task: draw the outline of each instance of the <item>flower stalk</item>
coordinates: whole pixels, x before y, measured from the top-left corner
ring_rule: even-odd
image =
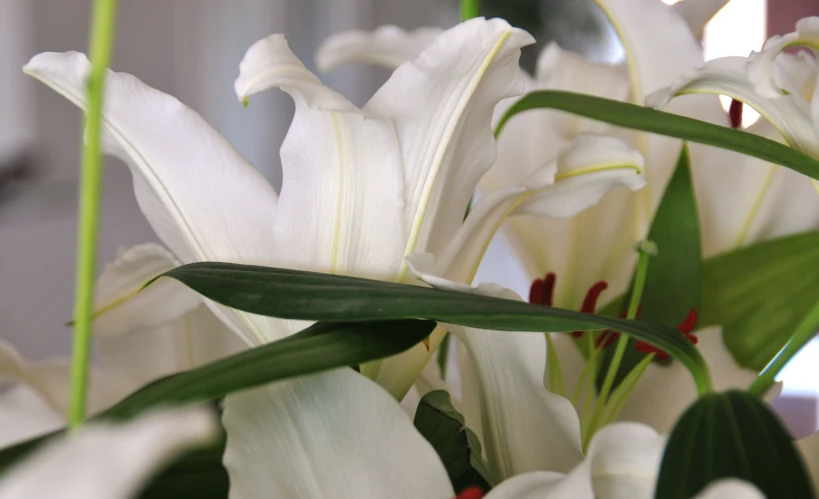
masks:
[[[584,436],[584,448],[590,441],[600,421],[601,416],[606,405],[629,340],[628,336],[621,334],[617,342],[616,348],[599,393],[589,425],[588,430]],[[657,246],[651,241],[646,240],[639,243],[636,248],[639,254],[639,258],[634,283],[633,291],[630,297],[626,318],[635,319],[644,289],[648,268],[649,258],[657,254]]]
[[[461,0],[460,5],[460,18],[462,22],[466,21],[475,17],[479,17],[480,4],[480,0]]]
[[[109,64],[113,47],[117,5],[116,0],[95,0],[94,4],[90,50],[92,68],[87,82],[88,102],[85,132],[86,143],[83,150],[80,195],[74,323],[74,336],[71,372],[71,398],[67,417],[70,428],[79,428],[84,423],[88,372],[92,330],[91,325],[94,301],[94,279],[95,275],[102,172],[101,138],[102,132],[102,113],[106,72]]]

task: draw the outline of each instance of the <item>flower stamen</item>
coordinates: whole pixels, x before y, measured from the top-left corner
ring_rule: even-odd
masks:
[[[735,129],[741,129],[742,127],[743,110],[744,106],[742,102],[736,99],[732,99],[729,109],[729,115],[730,119],[731,127]]]
[[[698,314],[695,309],[691,309],[684,320],[678,325],[677,330],[683,334],[692,344],[696,345],[698,342],[698,337],[692,333],[698,319]],[[640,341],[635,344],[635,350],[648,354],[656,354],[657,358],[661,360],[666,360],[669,358],[669,354],[663,350],[647,342]]]

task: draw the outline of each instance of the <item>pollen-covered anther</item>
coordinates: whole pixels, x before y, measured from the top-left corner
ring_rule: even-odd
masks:
[[[695,309],[691,309],[684,320],[678,325],[677,329],[690,341],[695,345],[698,343],[698,337],[692,333],[698,319],[698,314]],[[669,354],[663,350],[647,342],[640,341],[635,344],[635,349],[643,353],[649,354],[654,353],[661,360],[665,360],[669,358]]]
[[[550,272],[545,275],[543,279],[535,279],[530,288],[529,299],[529,303],[552,307],[553,305],[554,290],[556,281],[556,274]]]

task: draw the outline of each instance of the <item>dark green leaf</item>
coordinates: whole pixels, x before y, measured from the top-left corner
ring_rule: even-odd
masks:
[[[752,483],[770,498],[813,498],[810,481],[798,452],[790,436],[777,418],[758,397],[744,392],[733,391],[721,394],[710,394],[699,399],[683,415],[671,433],[663,457],[655,498],[660,499],[687,499],[696,495],[711,482],[723,478],[733,477]]]
[[[229,393],[265,384],[274,381],[379,359],[405,351],[428,336],[436,326],[434,322],[418,320],[394,320],[365,323],[319,323],[297,334],[275,342],[248,350],[194,369],[159,380],[137,391],[104,413],[103,417],[128,418],[156,405],[180,404],[211,400],[222,397]]]
[[[700,320],[701,325],[722,325],[724,342],[740,365],[757,370],[763,369],[785,344],[801,322],[819,300],[819,233],[811,232],[761,243],[718,256],[705,262],[703,285],[703,308]]]
[[[224,451],[224,443],[219,447],[190,453],[178,460],[155,477],[151,479],[139,495],[139,499],[224,499],[228,498],[229,482],[227,472],[222,463],[222,458]]]
[[[658,246],[658,253],[650,261],[641,302],[641,318],[674,328],[683,321],[691,309],[701,310],[702,262],[699,220],[687,146],[683,146],[675,171],[668,185],[652,222],[648,238]],[[632,339],[621,362],[614,386],[618,386],[622,380],[646,355],[633,348],[636,342]],[[614,351],[611,347],[606,352],[598,380],[598,388],[602,383]]]
[[[465,426],[463,416],[452,406],[449,394],[443,390],[428,392],[421,400],[414,418],[414,425],[434,448],[444,464],[454,489],[458,493],[470,486],[478,486],[486,493],[491,487],[490,474],[481,461],[481,446],[477,436],[472,430]]]
[[[707,390],[710,382],[707,368],[698,350],[682,335],[670,328],[645,322],[611,318],[497,298],[351,277],[275,268],[200,261],[173,269],[162,275],[177,279],[206,297],[230,307],[257,314],[291,319],[366,321],[405,318],[423,318],[449,323],[500,330],[544,332],[568,332],[578,330],[613,329],[658,346],[682,362],[691,372],[699,388]]]
[[[630,128],[683,139],[739,152],[773,163],[785,166],[815,179],[819,179],[819,161],[797,150],[758,135],[627,103],[577,93],[557,91],[535,91],[524,96],[506,112],[495,133],[499,133],[507,121],[518,113],[534,109],[556,109],[623,127]]]

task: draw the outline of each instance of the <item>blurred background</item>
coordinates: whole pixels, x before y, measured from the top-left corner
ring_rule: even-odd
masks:
[[[32,55],[44,51],[86,50],[91,0],[0,0],[0,336],[34,359],[67,354],[71,330],[63,325],[72,317],[77,195],[82,115],[68,101],[22,73],[21,68]],[[455,0],[121,0],[113,69],[134,74],[148,84],[175,96],[205,117],[218,130],[277,187],[281,184],[278,151],[292,117],[293,107],[289,97],[274,91],[264,93],[245,110],[235,99],[232,85],[245,50],[255,41],[271,33],[284,33],[297,56],[312,70],[314,50],[325,37],[340,30],[395,24],[407,29],[431,25],[447,27],[457,23],[458,8]],[[536,35],[539,44],[523,53],[523,66],[532,69],[539,48],[553,39],[565,48],[598,60],[617,61],[623,53],[612,31],[591,0],[483,0],[484,14],[502,17]],[[790,32],[798,18],[819,14],[819,0],[732,0],[707,27],[703,35],[707,59],[758,51],[767,36]],[[110,158],[106,163],[99,260],[101,268],[115,258],[117,248],[157,240],[137,208],[128,169]],[[815,341],[787,369],[783,410],[802,414],[800,424],[811,430],[816,427],[816,398],[819,390],[819,345]],[[363,104],[389,73],[369,67],[341,68],[321,78],[357,104]],[[529,285],[501,238],[493,244],[477,279],[501,282],[524,292]],[[757,118],[746,111],[745,126]]]

